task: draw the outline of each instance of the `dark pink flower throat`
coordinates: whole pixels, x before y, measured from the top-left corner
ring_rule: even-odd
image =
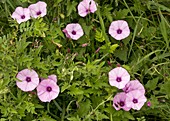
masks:
[[[138,100],[137,99],[133,99],[133,103],[136,103],[134,104],[138,103]]]
[[[120,101],[119,105],[122,107],[125,105],[124,101]]]
[[[53,91],[51,90],[53,89],[49,86],[45,89],[49,92]]]
[[[23,15],[22,14],[21,19],[25,19],[25,15]]]
[[[40,11],[35,14],[39,15],[41,14],[41,11]]]
[[[121,77],[117,77],[116,80],[117,82],[121,82],[122,81]]]
[[[29,82],[31,82],[31,78],[30,77],[26,77],[26,81]]]
[[[121,34],[122,32],[121,28],[120,30],[119,28],[117,31],[117,34]]]
[[[72,33],[74,35],[76,35],[76,31],[73,30]]]

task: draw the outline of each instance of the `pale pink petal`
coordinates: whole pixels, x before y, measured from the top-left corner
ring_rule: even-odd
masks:
[[[21,14],[20,16],[17,12],[13,12],[12,17],[14,19],[20,19],[21,18]]]
[[[74,23],[74,28],[73,29],[77,32],[81,31],[82,30],[82,26],[81,28],[80,24],[76,23],[75,25]]]
[[[24,8],[25,21],[29,20],[30,18],[30,10],[28,8]]]
[[[114,86],[120,89],[124,88],[126,84],[130,81],[130,75],[129,74],[124,68],[120,67],[117,67],[113,69],[109,72],[109,84],[112,86]]]
[[[130,32],[130,30],[127,22],[123,20],[116,20],[118,21],[113,21],[110,26],[109,29],[109,34],[114,38],[117,40],[121,40],[129,36]]]
[[[91,13],[95,13],[93,12],[97,11],[97,7],[95,1],[91,0],[90,11]]]
[[[31,82],[27,83],[27,85],[25,89],[27,91],[32,91],[33,90],[38,86],[39,82],[39,78],[35,79],[34,78],[33,82]]]
[[[20,7],[17,7],[15,10],[15,12],[19,15],[23,15],[24,13],[24,8]]]
[[[70,37],[71,38],[74,40],[76,40],[80,38],[80,37],[84,35],[84,33],[82,27],[81,28],[80,24],[76,23],[71,23],[73,24],[68,24],[65,29],[67,30],[65,30]],[[66,36],[67,36],[67,35],[66,34]]]
[[[41,17],[44,17],[46,15],[47,11],[46,6],[47,8],[47,4],[44,2],[40,1],[36,3],[39,7],[39,9],[42,13],[41,12]]]
[[[53,74],[49,76],[48,75],[48,79],[50,79],[54,81],[55,82],[57,82],[57,76]]]
[[[131,108],[132,107],[127,107],[126,104],[126,93],[122,92],[117,94],[116,94],[113,100],[113,106],[116,110],[120,110],[121,108],[125,110],[125,111],[129,111]]]
[[[109,28],[111,32],[112,31],[114,31],[112,30],[116,31],[120,28],[119,27],[118,21],[113,21],[110,26]]]
[[[60,89],[59,91],[59,86],[57,85],[55,81],[48,78],[49,79],[45,79],[41,81],[37,88],[38,98],[43,102],[49,102],[54,99],[58,96]],[[50,91],[49,89],[50,87]]]
[[[16,83],[19,88],[24,91],[31,91],[35,89],[38,85],[39,84],[39,80],[38,75],[34,70],[25,69],[21,71],[17,74],[16,78],[22,81],[18,81],[17,79]]]
[[[59,93],[60,90],[58,85],[56,83],[51,86],[52,87],[52,91],[57,92],[55,93]]]
[[[43,79],[40,84],[41,85],[45,87],[52,81],[49,79]]]
[[[145,90],[143,85],[137,80],[131,80],[133,81],[128,82],[124,88],[123,87],[123,91],[125,91],[127,93],[134,90],[139,90],[140,91],[144,94],[145,94]]]
[[[13,20],[14,19],[20,24],[22,22],[24,22],[30,19],[30,12],[28,8],[17,7],[13,13],[12,16]]]
[[[127,84],[128,83],[130,79],[130,75],[126,75],[128,76],[122,76],[122,81]]]
[[[38,78],[38,74],[32,69],[33,70],[25,69],[19,72],[23,74],[21,75],[25,75],[25,77],[27,77]]]
[[[31,4],[28,8],[29,8],[31,15],[33,18],[37,18],[38,16],[37,15],[37,11],[39,11],[39,7],[35,4]]]
[[[67,38],[70,38],[70,36],[67,31],[66,28],[62,30],[65,34]]]
[[[127,98],[126,99],[126,103],[127,107],[131,107],[136,110],[140,110],[144,104],[147,100],[143,93],[141,91],[137,90],[132,90],[134,91],[131,91],[126,94]],[[134,100],[137,100],[137,102],[134,102]]]
[[[124,38],[123,34],[117,34],[114,38],[117,40],[122,40]]]
[[[40,16],[42,17],[45,16],[47,12],[46,7],[48,5],[44,2],[40,1],[35,4],[31,4],[28,8],[30,9],[31,15],[33,18],[36,18]]]
[[[57,92],[51,91],[49,95],[50,97],[50,101],[56,98],[57,98],[59,93]]]
[[[25,80],[26,78],[27,77],[23,74],[21,73],[18,73],[16,77],[17,79],[21,80]]]
[[[126,21],[122,20],[118,20],[118,24],[120,29],[124,29],[124,28],[128,27],[128,23]]]
[[[50,102],[51,100],[51,98],[49,92],[45,92],[41,93],[41,94],[42,95],[38,94],[38,98],[43,102]]]
[[[89,7],[86,2],[83,1],[79,3],[78,8],[78,14],[82,17],[84,17],[89,13],[85,10],[88,10]]]
[[[26,90],[27,84],[27,82],[26,81],[22,81],[22,82],[17,81],[16,83],[19,88],[23,91],[28,91]]]
[[[127,26],[125,29],[123,29],[122,35],[123,33],[123,38],[125,38],[129,36],[130,34],[130,30]]]
[[[39,85],[37,87],[37,93],[40,95],[45,92],[46,92],[46,84],[45,86],[43,85],[42,84],[42,80]]]

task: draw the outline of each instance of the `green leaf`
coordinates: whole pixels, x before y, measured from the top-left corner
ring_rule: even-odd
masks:
[[[81,118],[80,120],[79,116],[75,117],[71,117],[67,118],[69,121],[81,121]]]
[[[114,44],[110,46],[110,51],[109,49],[110,53],[113,53],[119,45],[118,44]]]
[[[155,90],[156,87],[158,82],[159,78],[155,78],[153,79],[148,81],[146,85],[145,84],[146,88],[148,88],[150,90]]]
[[[169,94],[170,90],[170,80],[168,80],[168,81],[161,85],[161,87],[160,92],[164,94],[168,95],[169,99],[170,97],[170,92]]]
[[[122,47],[124,48],[120,48],[114,52],[114,55],[120,59],[121,60],[125,62],[127,61],[127,56],[128,48],[126,47]]]
[[[118,19],[122,19],[126,17],[129,12],[129,9],[122,9],[124,10],[119,9],[119,11],[115,11],[115,18]]]
[[[96,30],[95,37],[95,38],[98,42],[102,42],[105,41],[105,37],[103,35],[102,31],[98,30]]]
[[[70,88],[71,85],[69,83],[65,82],[63,86],[61,88],[61,93],[65,91],[66,89]]]
[[[124,112],[123,116],[125,116],[123,117],[131,120],[135,120],[135,119],[131,113],[129,112]]]
[[[69,88],[70,92],[67,92],[71,95],[79,95],[84,93],[84,91],[79,87],[72,86]]]
[[[108,119],[110,118],[106,115],[98,111],[95,111],[97,121],[98,120],[101,120]]]
[[[77,114],[81,117],[83,117],[87,115],[90,110],[91,102],[88,98],[85,102],[81,102],[79,105],[79,109],[77,110]]]
[[[70,2],[70,0],[67,5],[67,17],[70,16],[73,10],[76,11],[76,7],[78,3],[74,1]]]

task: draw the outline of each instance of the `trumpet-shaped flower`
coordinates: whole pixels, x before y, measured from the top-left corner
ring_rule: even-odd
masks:
[[[94,13],[97,9],[97,8],[96,4],[94,0],[83,0],[83,1],[79,3],[78,8],[78,13],[81,17],[85,17],[86,15],[90,13]]]
[[[123,89],[124,92],[127,93],[134,90],[138,90],[142,92],[144,94],[145,94],[145,90],[143,85],[137,80],[133,80],[129,82],[128,82]]]
[[[49,102],[54,99],[57,98],[60,90],[59,91],[59,87],[53,79],[50,79],[48,76],[48,79],[43,79],[38,86],[37,89],[38,98],[43,102]]]
[[[16,83],[19,88],[23,91],[31,91],[35,89],[38,85],[39,83],[39,79],[38,74],[33,70],[25,69],[21,71],[17,74],[16,78],[20,80],[21,81],[17,81]]]
[[[136,110],[140,110],[144,104],[147,100],[143,93],[144,92],[142,92],[138,90],[134,90],[129,92],[126,94],[126,103],[127,107],[130,107]]]
[[[27,8],[17,7],[13,13],[12,16],[12,18],[16,20],[19,24],[26,21],[30,19],[30,10]]]
[[[80,37],[84,35],[84,33],[82,27],[81,28],[80,24],[76,23],[71,23],[73,24],[68,24],[64,30],[62,31],[65,33],[66,37],[70,38],[74,40],[78,40]]]
[[[129,36],[130,32],[130,30],[127,22],[123,20],[116,20],[118,21],[113,21],[110,26],[109,29],[109,34],[114,38],[117,40],[121,40]]]
[[[113,69],[109,72],[109,82],[111,86],[114,86],[120,89],[123,89],[125,86],[130,80],[130,75],[129,74],[124,68],[120,67],[117,67]]]
[[[46,15],[47,11],[46,6],[47,8],[47,4],[44,2],[40,1],[34,4],[32,4],[28,7],[31,13],[31,16],[34,18],[36,18],[40,16],[40,17],[44,17]]]
[[[113,100],[113,106],[116,110],[120,110],[121,108],[125,110],[125,111],[129,111],[131,108],[132,107],[127,107],[126,104],[126,93],[122,92],[117,94],[116,94]]]

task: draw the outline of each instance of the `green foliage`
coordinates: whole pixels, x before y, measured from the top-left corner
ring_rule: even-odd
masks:
[[[101,32],[98,30],[96,30],[95,38],[98,42],[102,42],[106,40],[105,39],[102,33],[103,32]]]
[[[170,15],[169,3],[165,0],[159,0],[155,1],[151,0],[142,1],[136,0],[107,0],[103,1],[95,0],[98,4],[98,10],[94,13],[89,14],[85,17],[78,16],[77,6],[80,1],[76,0],[54,0],[44,0],[47,4],[47,14],[44,18],[31,19],[26,22],[19,24],[10,17],[17,6],[27,7],[31,4],[36,2],[36,0],[0,0],[0,65],[0,121],[53,121],[106,121],[122,121],[135,120],[139,121],[156,120],[170,120],[170,92],[170,58],[169,60],[170,52],[169,42],[170,34],[170,26],[169,13]],[[109,85],[108,80],[108,73],[112,68],[116,67],[116,63],[127,69],[133,79],[138,79],[145,87],[147,100],[151,102],[151,107],[144,105],[140,111],[134,111],[132,110],[128,112],[123,110],[116,111],[113,107],[113,98],[119,90]],[[16,75],[21,69],[30,68],[36,70],[40,78],[45,78],[51,74],[56,74],[61,92],[57,98],[49,103],[42,103],[37,97],[36,91],[28,92],[22,92],[16,85]],[[111,37],[108,33],[108,29],[112,21],[121,19],[128,22],[131,31],[130,36],[125,39],[118,41]],[[82,27],[85,35],[76,41],[66,38],[62,31],[68,23],[79,23]],[[87,43],[87,47],[82,47],[83,43]],[[96,50],[100,48],[98,52]]]

